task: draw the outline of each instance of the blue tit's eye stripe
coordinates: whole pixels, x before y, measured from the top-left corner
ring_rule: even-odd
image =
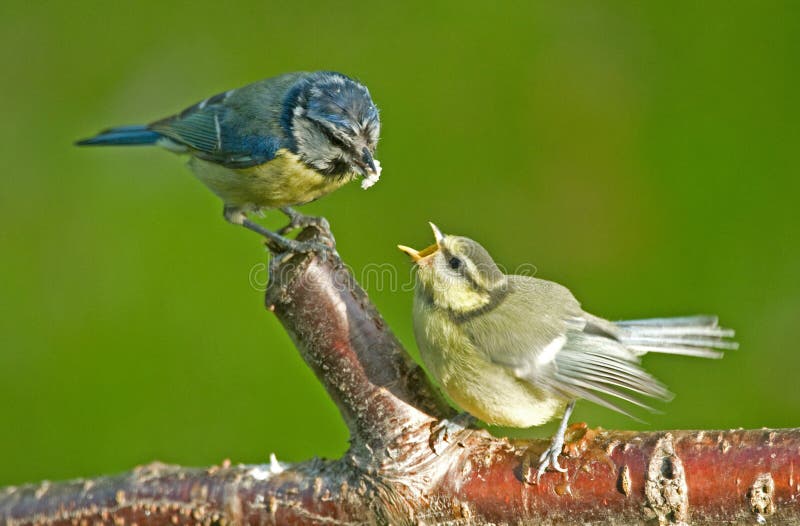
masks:
[[[339,147],[346,150],[350,148],[350,145],[347,144],[331,130],[323,124],[312,120],[327,138],[330,142]]]

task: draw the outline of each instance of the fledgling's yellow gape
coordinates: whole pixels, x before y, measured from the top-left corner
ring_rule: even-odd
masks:
[[[586,399],[624,414],[628,413],[605,397],[613,397],[647,408],[635,395],[669,400],[670,394],[662,384],[639,366],[639,357],[649,352],[720,358],[723,354],[718,349],[736,349],[737,343],[724,339],[734,336],[734,331],[719,327],[715,316],[698,316],[613,322],[586,313],[568,289],[556,283],[531,277],[504,274],[483,247],[471,239],[443,234],[432,223],[436,244],[420,251],[403,246],[398,247],[410,255],[418,266],[413,312],[414,329],[421,356],[429,372],[454,403],[471,415],[489,424],[520,428],[540,425],[563,413],[561,424],[548,449],[539,459],[537,481],[550,465],[557,471],[565,471],[558,463],[568,419],[577,399]]]

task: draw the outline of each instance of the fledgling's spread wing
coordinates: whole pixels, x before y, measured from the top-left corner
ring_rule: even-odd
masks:
[[[515,376],[566,400],[583,398],[627,415],[626,411],[604,397],[614,397],[642,407],[648,407],[636,398],[636,394],[663,399],[669,398],[670,394],[663,385],[639,367],[636,354],[627,349],[614,335],[614,325],[583,312],[578,302],[566,288],[556,283],[529,277],[509,276],[509,293],[503,302],[490,311],[463,322],[464,329],[476,347],[483,351],[488,361],[508,368]]]

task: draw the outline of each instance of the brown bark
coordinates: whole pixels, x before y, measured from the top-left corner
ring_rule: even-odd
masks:
[[[336,402],[351,432],[351,448],[343,458],[333,461],[314,460],[294,465],[281,464],[222,466],[199,470],[153,463],[119,476],[0,489],[0,524],[64,524],[382,524],[659,523],[663,524],[776,523],[800,522],[800,463],[800,430],[681,431],[641,433],[572,427],[563,463],[569,474],[546,473],[538,486],[525,482],[525,472],[547,445],[544,441],[514,441],[493,437],[481,430],[464,430],[450,436],[445,446],[434,453],[429,444],[431,425],[454,412],[439,398],[419,367],[414,364],[337,256],[284,255],[272,261],[272,278],[267,293],[267,305],[281,321],[305,359]],[[315,234],[332,243],[326,232]]]

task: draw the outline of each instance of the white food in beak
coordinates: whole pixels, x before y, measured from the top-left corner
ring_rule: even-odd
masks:
[[[376,159],[374,159],[374,164],[376,169],[375,173],[364,177],[361,183],[362,189],[367,189],[373,186],[379,180],[382,169],[380,162]]]

